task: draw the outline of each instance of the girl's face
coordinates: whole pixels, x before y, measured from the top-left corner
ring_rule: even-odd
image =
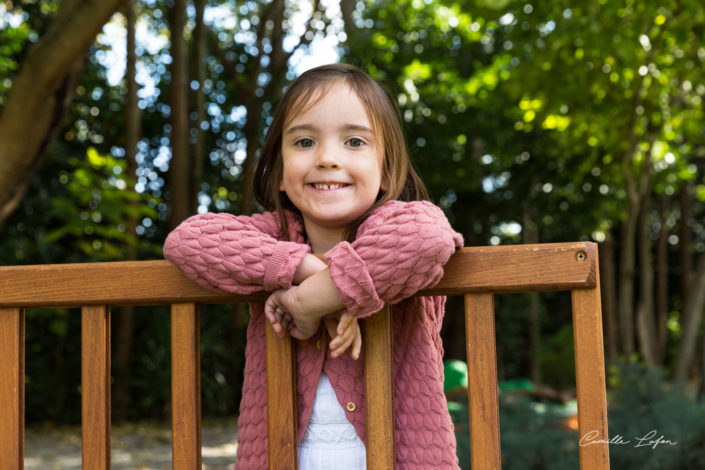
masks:
[[[283,175],[280,188],[302,213],[307,232],[335,229],[341,232],[374,204],[381,186],[382,174],[382,158],[373,126],[362,103],[354,92],[342,81],[334,81],[322,91],[323,95],[314,105],[306,105],[298,115],[288,117],[283,129],[282,140]]]

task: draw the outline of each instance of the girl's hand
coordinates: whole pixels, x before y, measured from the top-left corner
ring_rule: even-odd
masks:
[[[331,352],[331,357],[335,358],[343,354],[348,348],[353,347],[350,351],[351,357],[355,360],[359,359],[362,345],[361,333],[358,320],[344,310],[327,316],[323,320],[329,335],[332,339],[329,345]]]
[[[297,287],[295,286],[288,289],[280,289],[273,292],[269,297],[265,303],[264,312],[266,317],[271,323],[276,334],[283,339],[286,333],[295,338],[301,340],[306,340],[316,333],[320,324],[320,318],[310,315],[308,315],[297,295]]]

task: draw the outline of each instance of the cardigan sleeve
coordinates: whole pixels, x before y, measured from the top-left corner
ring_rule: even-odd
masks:
[[[294,274],[305,255],[311,251],[308,245],[278,240],[279,225],[274,214],[268,213],[250,216],[236,216],[224,213],[208,213],[189,217],[168,235],[163,249],[165,258],[195,281],[206,287],[231,293],[248,294],[257,291],[291,287]]]
[[[422,289],[436,284],[443,276],[443,267],[457,248],[464,246],[462,236],[453,230],[441,209],[427,201],[404,202],[400,201],[390,201],[374,211],[360,227],[355,242],[340,242],[324,255],[332,278],[347,309],[353,316],[362,317],[375,313],[386,303],[397,303]]]

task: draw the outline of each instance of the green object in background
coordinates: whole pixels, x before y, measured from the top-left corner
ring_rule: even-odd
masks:
[[[516,379],[501,381],[498,383],[498,387],[500,390],[509,391],[521,390],[526,391],[532,391],[536,389],[535,384],[531,381],[525,378],[518,378]]]
[[[448,360],[444,362],[444,393],[457,387],[462,387],[467,388],[468,384],[467,366],[465,362],[458,360]],[[533,391],[536,387],[534,383],[528,379],[524,378],[516,378],[516,379],[501,381],[497,384],[499,389],[505,391],[514,391],[518,390],[529,391]]]
[[[467,387],[468,383],[467,366],[465,362],[457,360],[449,360],[444,362],[444,392],[459,387]]]

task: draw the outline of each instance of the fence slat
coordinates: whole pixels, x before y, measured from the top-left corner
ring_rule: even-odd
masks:
[[[277,336],[269,322],[265,320],[266,342],[268,439],[268,465],[270,470],[294,470],[298,468],[297,445],[297,419],[295,361],[292,340],[287,334],[283,340]]]
[[[25,309],[17,308],[0,309],[0,468],[5,469],[15,468],[20,469],[24,468],[24,340]]]
[[[111,431],[110,396],[110,314],[108,306],[87,306],[82,308],[82,332],[81,336],[82,350],[82,467],[89,469],[102,469],[109,470],[111,461],[110,454],[111,448],[110,435]]]
[[[599,286],[591,289],[577,289],[572,291],[573,322],[579,427],[579,443],[580,467],[584,469],[597,470],[609,470],[609,453],[607,421],[606,385],[600,291]]]
[[[493,293],[465,294],[466,347],[467,351],[469,415],[470,421],[471,455],[472,470],[499,470],[501,466],[501,458],[497,386],[497,370],[494,304]]]
[[[389,305],[385,305],[381,311],[371,316],[365,318],[363,339],[364,345],[364,380],[365,384],[366,434],[367,470],[394,470],[396,455],[395,450],[393,400],[393,365],[392,344],[391,311]]]
[[[171,304],[171,339],[172,409],[172,468],[176,470],[192,470],[201,468],[201,449],[202,445],[201,434],[201,398],[200,375],[200,329],[199,310],[197,305],[192,303]]]

